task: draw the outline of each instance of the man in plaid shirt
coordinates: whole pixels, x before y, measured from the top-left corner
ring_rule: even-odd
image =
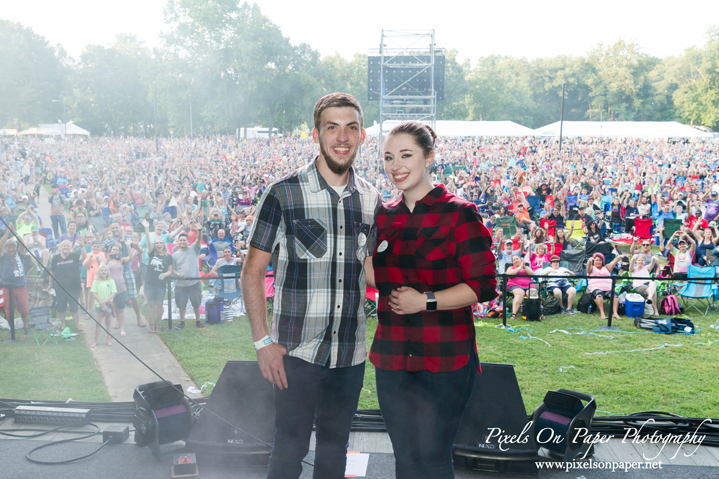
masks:
[[[314,478],[344,478],[347,444],[352,420],[363,383],[366,354],[366,318],[363,307],[366,288],[364,266],[374,247],[374,221],[381,202],[379,192],[354,172],[352,165],[365,136],[361,106],[350,94],[334,93],[320,99],[315,106],[313,138],[321,152],[312,162],[270,185],[262,196],[250,237],[250,245],[242,276],[242,286],[260,368],[264,377],[275,385],[276,425],[275,438],[267,478],[298,478],[302,471],[301,461],[308,452],[313,423],[316,422],[316,446]],[[266,322],[265,273],[271,260],[276,275],[271,337]]]

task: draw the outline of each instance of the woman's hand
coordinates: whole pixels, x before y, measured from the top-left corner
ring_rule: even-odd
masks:
[[[413,314],[418,312],[425,311],[426,307],[427,295],[407,286],[403,286],[392,291],[390,295],[389,302],[393,312],[400,315]]]

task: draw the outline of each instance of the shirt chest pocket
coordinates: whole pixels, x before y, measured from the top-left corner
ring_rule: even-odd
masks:
[[[327,251],[327,228],[322,220],[314,219],[297,219],[293,221],[294,243],[295,255],[301,259],[315,259],[324,257]]]
[[[450,227],[428,227],[422,228],[419,232],[417,240],[417,256],[429,261],[443,260],[447,257],[449,245]]]

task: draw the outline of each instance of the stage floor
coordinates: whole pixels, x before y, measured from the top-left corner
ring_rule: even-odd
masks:
[[[98,475],[110,479],[127,477],[160,478],[170,477],[171,457],[161,460],[154,459],[148,448],[136,446],[131,436],[124,444],[117,445],[109,444],[94,456],[74,464],[53,466],[33,464],[26,459],[26,454],[33,448],[45,443],[70,438],[69,434],[53,433],[38,439],[18,439],[0,435],[0,455],[2,462],[0,476],[4,479],[19,479],[52,477],[56,479],[97,479]],[[634,469],[629,472],[631,479],[693,479],[719,477],[719,449],[703,447],[687,457],[680,451],[671,462],[676,446],[667,446],[656,459],[645,461],[641,456],[652,457],[657,455],[660,446],[637,445],[614,440],[607,444],[599,445],[593,463],[603,463],[601,469],[572,469],[569,476],[562,470],[540,470],[538,475],[504,475],[463,470],[456,470],[457,479],[496,479],[500,477],[553,479],[562,478],[608,479],[618,477],[611,470],[610,462],[662,462],[662,469]],[[380,433],[353,433],[349,449],[370,454],[366,478],[376,479],[394,479],[394,460],[387,435]],[[205,479],[235,478],[242,479],[265,479],[267,467],[242,467],[238,465],[223,465],[201,456],[198,459],[199,477]],[[39,460],[60,461],[90,453],[102,443],[102,435],[83,440],[62,444],[38,451],[32,456]],[[51,429],[40,426],[16,425],[10,419],[0,424],[0,431],[12,431],[22,434],[29,434],[28,429]],[[312,478],[312,468],[305,465],[302,479]],[[311,451],[306,460],[311,463],[315,454]],[[104,430],[109,424],[99,423],[100,430]],[[686,454],[690,454],[695,449],[685,447]],[[163,450],[171,449],[172,445],[164,445]],[[539,458],[543,461],[550,461],[544,457]]]

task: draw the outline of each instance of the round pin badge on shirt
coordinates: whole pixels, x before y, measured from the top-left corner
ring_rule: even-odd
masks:
[[[379,246],[377,250],[377,252],[381,253],[385,251],[386,250],[388,246],[388,243],[385,239]]]
[[[358,236],[358,245],[361,247],[365,245],[366,243],[367,238],[365,234],[364,233],[360,233]]]

